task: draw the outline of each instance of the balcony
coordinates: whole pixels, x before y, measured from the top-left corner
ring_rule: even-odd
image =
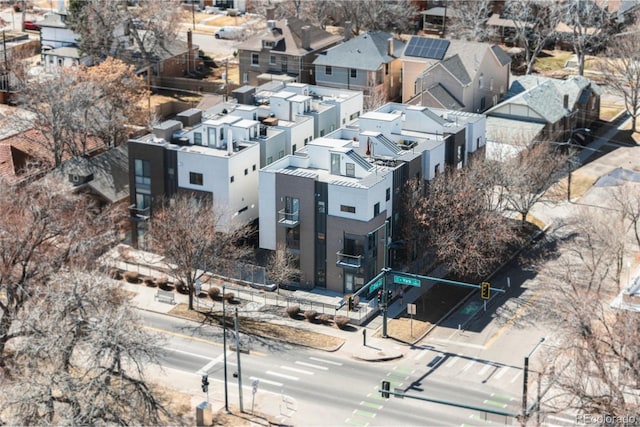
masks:
[[[129,206],[129,210],[131,218],[133,219],[145,221],[149,219],[150,217],[150,207],[142,208],[138,208],[136,204],[133,204]]]
[[[358,269],[362,267],[362,262],[364,257],[361,255],[354,255],[343,253],[341,250],[336,253],[337,258],[336,265],[337,267],[346,268]]]
[[[281,209],[283,210],[278,211],[279,218],[278,220],[278,224],[284,227],[289,228],[294,228],[298,226],[300,222],[299,219],[299,211],[291,212],[287,212],[286,209]]]

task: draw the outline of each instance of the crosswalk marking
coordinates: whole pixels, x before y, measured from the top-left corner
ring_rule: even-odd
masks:
[[[298,373],[309,375],[314,375],[314,372],[295,368],[287,366],[280,366],[280,368],[286,370]]]
[[[429,353],[429,350],[425,349],[426,350],[422,350],[415,358],[415,360],[419,360],[418,361],[424,357],[424,355],[425,357],[428,351]]]
[[[504,366],[500,368],[498,373],[496,374],[494,378],[497,379],[499,379],[504,375],[508,368]]]
[[[477,373],[477,375],[483,375],[493,366],[489,364],[485,364]]]
[[[297,381],[299,378],[294,376],[283,374],[271,371],[266,371],[266,374],[283,378]]]
[[[459,355],[454,355],[456,356],[451,355],[453,356],[450,356],[450,362],[444,367],[448,368],[453,367],[453,365],[459,360]]]
[[[377,415],[374,413],[369,411],[365,411],[360,409],[355,409],[353,412],[354,415],[362,416],[366,417],[373,418]]]
[[[363,400],[359,405],[379,410],[384,406],[382,405],[370,402],[364,401]]]
[[[315,357],[309,357],[310,360],[312,360],[316,361],[333,365],[337,366],[341,366],[344,364],[342,363],[333,361],[319,358]]]
[[[345,423],[360,426],[362,427],[366,427],[370,424],[369,423],[364,421],[348,418],[345,421]]]
[[[510,383],[514,383],[519,377],[521,375],[522,371],[518,370],[516,374],[510,381]]]
[[[277,387],[279,387],[283,386],[283,383],[278,382],[258,377],[256,377],[252,376],[248,378],[251,380],[259,380],[261,384],[262,383],[265,383],[273,385]]]
[[[467,370],[471,368],[475,361],[475,359],[473,359],[470,361],[463,367],[462,372],[466,372]]]
[[[321,370],[328,370],[328,367],[317,365],[299,361],[297,361],[294,363],[303,366],[309,367]]]

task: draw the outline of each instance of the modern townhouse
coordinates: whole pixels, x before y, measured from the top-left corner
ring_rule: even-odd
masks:
[[[363,114],[352,123],[311,142],[304,148],[260,170],[260,201],[259,208],[260,248],[274,250],[287,250],[299,259],[302,284],[345,293],[356,291],[376,275],[385,264],[383,238],[387,236],[388,244],[399,238],[402,218],[401,195],[409,178],[428,181],[444,171],[446,166],[461,167],[466,164],[469,153],[484,147],[484,115],[459,113],[416,106],[390,103],[375,111]],[[394,265],[393,252],[389,252],[386,265]]]
[[[222,215],[221,227],[244,224],[255,220],[258,215],[258,170],[269,157],[284,156],[285,132],[272,128],[262,128],[259,121],[232,114],[218,114],[192,109],[179,114],[176,120],[168,120],[153,128],[153,133],[129,141],[130,214],[132,219],[133,243],[144,246],[143,236],[155,202],[160,198],[173,196],[178,193],[188,193],[210,198]]]
[[[351,122],[361,115],[363,111],[363,93],[358,91],[339,89],[299,83],[269,82],[251,90],[249,86],[239,88],[241,93],[235,96],[239,103],[258,104],[279,120],[289,120],[296,115],[305,115],[313,118],[313,138],[321,137]]]

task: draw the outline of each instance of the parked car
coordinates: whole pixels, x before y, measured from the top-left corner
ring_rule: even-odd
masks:
[[[35,21],[31,20],[25,20],[24,23],[24,28],[25,30],[40,31],[40,27]]]
[[[241,27],[225,26],[219,29],[214,35],[216,39],[228,39],[232,40],[237,39],[241,39],[245,37],[245,29]]]

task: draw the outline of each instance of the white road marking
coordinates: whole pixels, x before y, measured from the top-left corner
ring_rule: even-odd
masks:
[[[278,382],[269,380],[263,378],[251,376],[251,377],[248,378],[251,380],[259,380],[261,384],[262,383],[265,383],[273,385],[277,387],[279,387],[283,386],[283,383]]]
[[[522,371],[518,370],[516,374],[510,381],[510,383],[514,383],[522,373]]]
[[[494,378],[496,379],[500,379],[508,369],[508,368],[503,366],[503,367],[500,368],[498,373],[496,374]]]
[[[493,365],[485,364],[485,366],[477,372],[477,375],[484,375],[492,366]]]
[[[296,364],[313,368],[321,370],[328,370],[328,367],[317,365],[312,364],[304,362],[296,361],[295,364]]]
[[[203,375],[208,374],[209,370],[215,365],[220,362],[223,361],[224,355],[224,353],[213,359],[207,364],[203,367],[198,370],[196,374]]]
[[[459,359],[458,355],[454,356],[450,356],[450,360],[445,367],[448,368],[452,367]]]
[[[430,350],[425,350],[427,349],[423,350],[415,357],[415,360],[419,360],[423,358],[427,353]]]
[[[463,367],[462,372],[466,372],[467,370],[471,368],[471,367],[474,363],[475,359],[473,359],[470,361]]]
[[[188,355],[199,358],[209,360],[211,360],[211,357],[185,351],[177,349],[165,347],[166,350],[173,352],[175,352]]]
[[[298,377],[292,376],[271,371],[266,371],[266,374],[283,378],[297,381],[300,379]]]
[[[316,361],[334,365],[338,366],[342,366],[344,364],[342,363],[323,359],[315,357],[309,357],[309,359]]]
[[[281,369],[287,370],[291,371],[308,375],[314,375],[314,372],[300,369],[293,368],[288,366],[280,366]]]

